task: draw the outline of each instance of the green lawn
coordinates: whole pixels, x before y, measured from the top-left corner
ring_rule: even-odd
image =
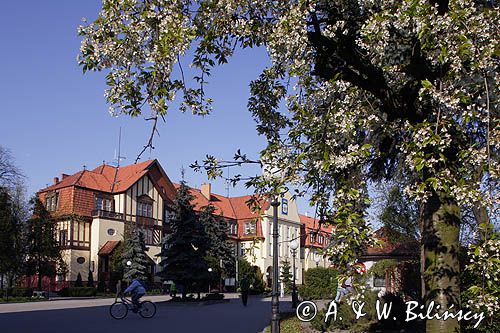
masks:
[[[283,333],[302,333],[303,331],[301,324],[301,323],[297,317],[296,318],[295,312],[291,313],[282,313],[281,315],[280,326],[280,332]],[[270,326],[269,326],[265,328],[265,333],[269,333],[270,331]]]

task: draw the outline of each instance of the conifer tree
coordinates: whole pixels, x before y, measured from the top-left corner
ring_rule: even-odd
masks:
[[[285,289],[287,292],[292,289],[292,282],[293,276],[291,272],[291,269],[290,262],[286,259],[281,262],[281,279],[285,285]]]
[[[87,281],[87,287],[94,287],[94,283],[93,274],[89,269]]]
[[[80,272],[79,272],[76,279],[75,284],[74,286],[77,287],[83,287],[82,277]]]
[[[125,241],[122,256],[122,264],[124,268],[124,273],[123,277],[125,281],[130,282],[135,278],[138,278],[144,281],[146,281],[149,275],[148,272],[146,248],[144,236],[143,232],[137,229],[133,229],[130,234],[130,238],[125,239]],[[127,265],[130,260],[131,265]]]
[[[189,193],[189,189],[185,182],[182,180],[173,205],[172,217],[170,221],[171,233],[165,237],[162,242],[162,250],[159,255],[162,259],[160,264],[163,269],[159,274],[166,280],[172,280],[178,286],[183,286],[182,296],[184,299],[187,292],[198,292],[203,284],[208,280],[208,267],[205,258],[207,252],[208,240],[204,229],[200,222],[192,204],[193,196]]]
[[[226,220],[216,214],[215,208],[213,205],[209,205],[202,208],[199,216],[200,222],[204,227],[206,234],[208,238],[207,255],[216,259],[219,264],[222,260],[222,266],[227,276],[231,275],[234,270],[234,257],[233,250],[227,238],[228,232],[228,225]]]

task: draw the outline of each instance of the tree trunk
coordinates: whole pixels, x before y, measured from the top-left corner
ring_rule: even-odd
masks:
[[[432,194],[424,205],[422,215],[422,266],[423,286],[422,295],[427,306],[434,301],[434,311],[439,304],[439,314],[454,306],[451,312],[459,311],[460,306],[460,297],[459,276],[460,270],[458,254],[459,248],[460,209],[455,200],[441,192]],[[434,319],[428,319],[426,323],[426,333],[445,333],[460,332],[460,326],[458,321],[451,318],[445,321]],[[433,311],[431,315],[437,312]]]

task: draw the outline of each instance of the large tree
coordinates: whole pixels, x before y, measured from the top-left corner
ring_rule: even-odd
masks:
[[[13,157],[9,149],[8,149],[0,145],[0,187],[11,188],[15,188],[19,184],[21,179],[25,177],[20,170],[16,165]]]
[[[498,100],[499,88],[499,12],[495,1],[434,0],[373,1],[325,0],[255,1],[243,0],[204,1],[176,0],[136,1],[106,0],[97,20],[79,28],[83,39],[79,61],[84,70],[110,70],[106,80],[109,86],[106,95],[112,111],[137,116],[147,102],[155,120],[164,116],[175,96],[181,96],[181,111],[190,108],[196,115],[210,112],[210,101],[203,88],[213,66],[227,62],[237,47],[265,46],[273,63],[251,85],[249,108],[257,122],[257,131],[268,138],[269,146],[261,153],[261,159],[273,164],[273,170],[284,170],[284,176],[270,182],[257,177],[250,183],[265,192],[282,188],[284,183],[292,181],[311,195],[311,204],[317,206],[321,220],[337,224],[335,236],[338,241],[330,249],[331,255],[344,262],[352,261],[372,237],[364,218],[367,198],[366,181],[392,177],[395,170],[401,170],[407,180],[407,192],[418,201],[422,240],[423,290],[427,302],[436,301],[443,310],[460,303],[458,251],[460,206],[482,207],[486,212],[494,207],[499,170],[497,156],[499,144]],[[427,332],[450,332],[459,330],[458,321],[450,319],[446,321],[428,320]],[[190,47],[194,49],[191,64],[196,72],[193,83],[185,78],[181,63]],[[209,157],[208,163],[216,167],[219,161]]]
[[[228,239],[228,235],[229,231],[227,221],[216,213],[215,208],[212,204],[201,208],[201,210],[198,215],[200,223],[204,226],[208,240],[207,249],[207,255],[216,259],[219,267],[222,262],[222,267],[226,276],[229,276],[235,272],[235,260],[233,250]]]
[[[132,226],[126,226],[131,228],[124,239],[123,248],[121,255],[121,262],[123,269],[123,279],[129,283],[134,279],[138,278],[146,282],[150,276],[148,269],[147,249],[145,244],[144,233],[139,229]]]
[[[15,278],[21,276],[24,269],[24,263],[26,259],[25,224],[25,214],[23,214],[23,206],[12,192],[5,188],[0,187],[0,289],[4,289],[4,277],[7,277],[8,286],[12,287]]]
[[[33,208],[32,217],[27,224],[27,261],[26,263],[28,275],[38,275],[38,290],[42,289],[42,278],[45,276],[51,277],[57,274],[65,271],[66,267],[61,254],[61,250],[55,236],[55,223],[41,201],[36,197],[30,200]]]
[[[194,198],[190,193],[190,189],[183,180],[179,186],[172,208],[171,217],[169,221],[170,233],[165,236],[162,242],[162,249],[160,254],[162,270],[159,275],[166,280],[172,280],[177,285],[183,285],[182,297],[185,298],[187,292],[200,292],[202,287],[209,279],[207,263],[205,259],[207,252],[209,242],[203,225],[201,224],[192,204]]]

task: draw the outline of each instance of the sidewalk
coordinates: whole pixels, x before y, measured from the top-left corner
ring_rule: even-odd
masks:
[[[57,298],[53,300],[32,302],[0,304],[0,313],[9,313],[18,312],[37,311],[52,310],[76,308],[81,308],[103,306],[110,306],[115,300],[115,298],[77,298],[65,299]],[[157,296],[147,296],[143,297],[154,302],[162,302],[170,299],[170,296],[166,295],[161,295]]]
[[[103,306],[110,306],[115,300],[115,298],[91,298],[87,297],[77,298],[69,298],[58,297],[45,301],[28,302],[16,303],[8,303],[0,304],[0,313],[10,313],[19,312],[38,311],[53,310],[77,308],[81,308]],[[170,300],[172,298],[167,295],[146,295],[143,300],[150,300],[156,303]],[[239,293],[225,293],[224,299],[230,300],[239,298]]]

